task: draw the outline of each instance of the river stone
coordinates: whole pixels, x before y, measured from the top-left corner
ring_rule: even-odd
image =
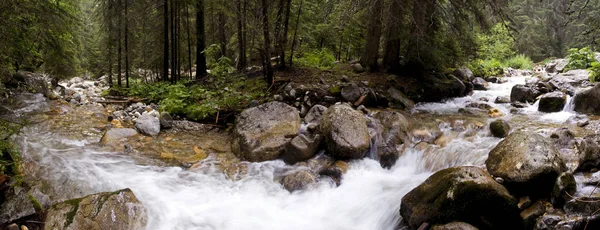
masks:
[[[474,86],[474,90],[487,90],[488,82],[482,78],[480,77],[476,77],[472,82]]]
[[[596,86],[590,89],[581,92],[577,94],[574,98],[574,109],[576,112],[590,114],[600,114],[600,103],[596,103],[600,101],[600,85],[596,85]]]
[[[409,122],[401,113],[388,111],[380,111],[373,117],[378,120],[381,127],[378,128],[381,138],[376,142],[377,152],[381,166],[384,168],[391,168],[396,162],[399,156],[400,151],[396,148],[405,143],[408,138],[408,134]]]
[[[489,127],[491,132],[494,137],[503,138],[507,136],[508,136],[510,130],[510,126],[508,122],[507,122],[503,120],[499,119],[490,123],[490,127]]]
[[[498,183],[484,170],[477,167],[466,166],[445,169],[435,173],[424,182],[404,196],[401,203],[400,214],[411,229],[416,229],[424,223],[428,223],[434,225],[447,223],[453,221],[460,221],[468,223],[481,229],[522,229],[523,225],[517,206],[517,202],[502,185]]]
[[[554,185],[551,195],[551,203],[556,207],[562,207],[566,201],[571,199],[570,197],[576,193],[577,185],[575,179],[572,173],[566,172],[562,172],[558,177]]]
[[[315,105],[308,111],[304,118],[305,123],[310,124],[319,124],[322,118],[323,113],[327,110],[327,107],[326,107],[322,105]]]
[[[236,125],[233,133],[232,150],[235,155],[244,160],[254,162],[268,161],[277,159],[284,150],[286,145],[292,137],[296,136],[300,127],[300,117],[297,109],[281,102],[271,102],[244,110],[236,119]]]
[[[366,119],[363,114],[347,105],[335,105],[327,109],[323,116],[320,126],[320,131],[325,137],[327,153],[335,158],[342,159],[359,159],[364,157],[370,146],[370,138]]]
[[[546,207],[543,201],[538,201],[534,203],[531,206],[524,210],[520,213],[521,217],[524,221],[527,229],[532,229],[538,217],[542,216],[546,211]]]
[[[573,146],[573,141],[575,137],[575,134],[568,128],[564,127],[556,130],[551,133],[550,138],[555,144],[555,146],[559,149],[571,149]]]
[[[533,89],[524,85],[518,85],[520,84],[516,85],[512,88],[510,98],[511,102],[523,102],[523,103],[527,102],[531,103],[535,101],[537,92]]]
[[[540,98],[538,111],[551,113],[552,112],[558,112],[562,111],[566,103],[567,98],[565,94],[561,92],[557,91],[556,92],[548,93],[544,95]]]
[[[39,93],[47,97],[52,93],[51,88],[48,83],[45,79],[41,74],[23,71],[14,74],[10,81],[4,85],[8,88],[13,88],[17,89],[22,92]]]
[[[558,60],[554,60],[547,64],[546,63],[545,70],[549,73],[562,73],[568,64],[570,62],[566,59],[556,59]]]
[[[422,76],[418,82],[418,86],[411,88],[407,94],[411,95],[411,99],[416,102],[438,102],[448,98],[461,97],[468,93],[467,87],[464,82],[460,80],[453,75],[437,74],[428,74]]]
[[[94,194],[81,198],[67,201],[54,205],[47,210],[44,230],[59,229],[72,230],[87,229],[93,230],[110,229],[143,229],[146,227],[147,215],[145,208],[130,189],[126,189],[113,192],[109,192]]]
[[[494,103],[499,104],[506,104],[511,103],[510,98],[506,96],[499,96],[495,99]]]
[[[173,126],[173,119],[169,113],[165,111],[164,111],[160,113],[160,124],[161,128],[168,129],[172,128]]]
[[[36,213],[34,202],[30,198],[28,192],[25,188],[18,186],[12,186],[3,191],[0,190],[0,199],[0,225],[5,223],[9,223],[22,218],[32,215]],[[4,203],[1,199],[5,199]]]
[[[346,86],[341,89],[341,95],[343,99],[351,103],[353,103],[357,101],[361,96],[363,93],[363,92],[362,88],[357,85],[353,83],[350,84]]]
[[[101,139],[100,142],[102,144],[111,146],[116,147],[123,144],[123,142],[128,138],[137,135],[138,133],[135,129],[127,128],[112,128],[105,133]]]
[[[313,157],[316,153],[319,147],[323,140],[323,136],[318,134],[314,135],[310,135],[300,134],[292,139],[287,145],[284,151],[281,156],[285,163],[292,165],[296,163],[301,161],[305,161]]]
[[[519,131],[512,133],[495,147],[489,154],[486,164],[487,169],[491,174],[504,180],[504,185],[513,193],[520,195],[529,195],[535,197],[545,197],[550,194],[555,181],[559,174],[566,171],[566,165],[562,160],[556,147],[542,136],[533,132],[527,132]]]
[[[459,79],[465,82],[470,82],[474,79],[474,75],[472,71],[468,68],[462,67],[464,68],[459,68],[454,71],[453,70],[453,75]]]
[[[308,186],[317,182],[317,177],[311,171],[307,170],[301,170],[299,171],[288,175],[283,178],[281,182],[285,189],[291,192],[302,190],[306,189]]]
[[[477,228],[467,223],[461,222],[452,222],[447,224],[441,225],[437,225],[433,226],[430,230],[478,230]]]
[[[411,99],[402,92],[393,87],[392,87],[387,90],[387,95],[389,100],[389,104],[391,108],[405,109],[409,110],[413,108],[415,104]]]
[[[159,118],[155,117],[150,114],[142,114],[136,121],[135,128],[141,133],[148,136],[156,136],[159,134],[160,130],[160,123]]]
[[[600,169],[600,147],[595,137],[591,136],[587,136],[578,144],[579,156],[579,165],[576,171],[590,171],[594,169]]]

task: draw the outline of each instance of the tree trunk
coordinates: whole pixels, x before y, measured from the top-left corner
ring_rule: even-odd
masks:
[[[163,8],[164,8],[163,15],[164,19],[163,24],[163,40],[164,38],[163,47],[163,69],[162,80],[164,81],[168,81],[169,63],[169,40],[168,19],[168,0],[164,0],[163,3],[164,3]]]
[[[176,79],[176,50],[175,23],[175,12],[175,3],[173,3],[177,0],[172,0],[170,8],[171,8],[170,15],[170,35],[171,39],[170,42],[171,54],[171,58],[170,62],[171,67],[170,71],[171,75],[170,80],[172,84],[174,84]]]
[[[283,31],[280,42],[280,47],[281,47],[279,55],[280,59],[280,67],[285,69],[286,68],[285,55],[285,50],[287,45],[288,39],[289,20],[290,18],[291,5],[292,1],[291,0],[287,0],[285,14],[284,22]]]
[[[300,22],[300,18],[302,10],[303,4],[303,0],[300,0],[300,3],[297,15],[295,29],[292,43],[290,57],[289,64],[290,68],[293,64],[293,59],[294,51],[297,41],[297,33],[299,28]]]
[[[367,32],[365,49],[361,58],[361,65],[367,68],[372,72],[378,71],[378,66],[379,48],[381,35],[382,25],[382,13],[384,2],[384,0],[371,0],[370,16],[371,15],[368,26],[368,32]]]
[[[117,83],[119,87],[122,87],[121,77],[122,71],[122,29],[123,31],[122,22],[122,11],[121,13],[122,5],[122,0],[119,0],[118,3],[118,10],[117,8],[118,14],[118,64],[118,68],[117,73],[118,71],[117,79]]]
[[[246,51],[245,28],[245,14],[244,9],[242,5],[242,0],[237,0],[237,12],[236,10],[237,18],[237,26],[238,48],[238,63],[237,68],[238,70],[242,70],[247,67]]]
[[[262,0],[262,10],[263,32],[264,39],[263,56],[263,68],[265,79],[268,85],[272,85],[274,82],[273,74],[274,75],[270,59],[270,46],[271,46],[269,30],[269,18],[268,9],[269,5],[268,4],[269,0]]]
[[[126,87],[129,88],[130,66],[129,59],[129,37],[128,39],[129,27],[128,8],[128,4],[129,0],[125,0],[125,32],[124,36],[125,42],[125,73]]]
[[[206,58],[204,53],[205,47],[205,39],[204,16],[204,0],[198,0],[196,6],[197,6],[196,13],[196,30],[197,40],[196,59],[197,57],[196,78],[198,79],[206,76]]]
[[[226,31],[225,32],[226,26],[226,19],[223,10],[219,10],[219,12],[217,16],[218,18],[218,22],[219,26],[218,31],[218,36],[220,48],[220,56],[223,57],[227,56],[227,51],[226,46],[227,42]]]
[[[402,17],[404,15],[402,3],[400,2],[403,0],[392,0],[387,24],[388,26],[386,37],[385,51],[383,60],[385,71],[393,71],[399,67],[400,63],[400,57],[401,39],[400,34],[401,28],[403,24]]]
[[[275,43],[275,54],[279,55],[282,49],[281,44],[282,36],[281,29],[282,31],[283,21],[283,17],[285,0],[279,0],[278,3],[275,25],[274,33]],[[278,56],[277,60],[277,65],[281,67],[280,59]]]
[[[434,59],[433,52],[435,48],[433,46],[433,37],[439,25],[433,15],[436,9],[436,0],[426,0],[421,2],[414,1],[413,12],[413,26],[411,29],[411,33],[409,37],[409,42],[407,58],[411,65],[420,68],[428,68],[431,64],[430,62]]]
[[[190,30],[191,32],[190,23],[191,25],[190,20],[189,5],[186,4],[186,26],[187,42],[188,50],[187,48],[188,54],[188,58],[189,76],[189,80],[192,80],[192,66],[191,41],[191,35]]]

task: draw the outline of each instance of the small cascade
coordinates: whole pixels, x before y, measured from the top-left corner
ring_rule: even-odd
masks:
[[[564,112],[574,112],[574,107],[575,107],[574,103],[576,95],[572,97],[568,95],[567,94],[567,98],[565,106],[563,109]]]

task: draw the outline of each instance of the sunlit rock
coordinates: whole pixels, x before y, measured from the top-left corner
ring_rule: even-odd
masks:
[[[356,159],[364,157],[370,146],[370,138],[366,119],[362,113],[346,105],[334,105],[327,110],[323,115],[320,127],[320,131],[325,137],[327,150],[327,154],[340,159]]]

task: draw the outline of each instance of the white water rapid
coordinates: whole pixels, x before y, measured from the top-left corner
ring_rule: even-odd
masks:
[[[427,154],[411,146],[405,151],[391,170],[382,169],[377,161],[369,159],[350,161],[350,168],[339,187],[325,181],[306,191],[289,193],[275,180],[287,166],[281,161],[248,164],[248,174],[237,180],[232,180],[215,168],[208,166],[187,170],[179,167],[159,166],[140,163],[135,157],[101,150],[99,146],[85,139],[73,139],[40,125],[31,125],[17,139],[21,146],[23,158],[35,165],[41,176],[65,198],[74,198],[93,193],[130,188],[149,211],[148,229],[249,230],[261,229],[318,230],[395,230],[400,222],[399,209],[402,196],[421,183],[435,171],[448,167],[464,165],[483,166],[488,153],[500,140],[490,136],[487,126],[469,137],[461,134],[448,142],[444,147],[436,146]],[[483,97],[490,99],[487,103],[498,109],[505,115],[503,119],[511,120],[518,116],[523,120],[535,122],[540,118],[546,122],[562,123],[574,113],[570,111],[548,114],[538,113],[536,105],[521,110],[520,115],[511,114],[510,105],[492,103],[497,96],[509,96],[512,85],[525,83],[525,77],[514,77],[502,84],[491,84],[488,91],[476,91],[473,95],[440,103],[418,104],[414,112],[425,112],[441,119],[448,115],[455,114],[469,102],[476,101]],[[440,130],[445,133],[451,132],[445,125],[440,125]],[[532,123],[524,123],[515,125],[522,128]]]

